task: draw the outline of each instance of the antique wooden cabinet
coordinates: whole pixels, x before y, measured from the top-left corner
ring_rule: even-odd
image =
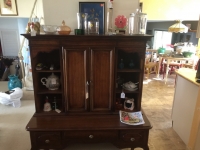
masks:
[[[124,110],[124,99],[120,97],[123,90],[125,97],[134,99],[134,111],[142,111],[141,104],[143,80],[144,66],[146,43],[152,37],[149,35],[135,35],[131,36],[119,35],[114,36],[100,35],[88,36],[66,35],[50,35],[44,34],[33,36],[29,34],[22,35],[29,40],[30,51],[32,67],[35,102],[36,112],[28,123],[26,128],[30,133],[32,150],[45,149],[63,149],[69,145],[84,142],[90,143],[99,142],[110,142],[120,148],[124,148],[129,147],[133,149],[136,147],[141,147],[146,150],[148,150],[148,141],[149,129],[153,128],[143,112],[145,124],[136,126],[127,125],[120,122],[119,115],[119,110]],[[50,90],[41,82],[42,78],[47,78],[52,74],[59,77],[60,87],[56,90]],[[122,88],[122,84],[129,81],[137,83],[137,91],[127,91]],[[46,96],[53,109],[49,112],[44,111],[44,107]],[[42,63],[45,67],[40,70],[36,70],[38,63]],[[55,66],[53,70],[49,70],[51,65]],[[55,107],[61,111],[60,113],[54,110]]]

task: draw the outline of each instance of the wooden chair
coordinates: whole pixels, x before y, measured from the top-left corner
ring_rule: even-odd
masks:
[[[152,53],[149,53],[147,50],[146,52],[146,56],[145,60],[144,73],[148,74],[147,75],[147,79],[148,79],[150,74],[155,73],[157,77],[158,69],[158,63],[156,62],[154,62],[150,59],[152,59]]]

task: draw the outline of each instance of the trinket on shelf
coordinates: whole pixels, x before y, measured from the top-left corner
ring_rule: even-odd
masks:
[[[47,112],[47,111],[51,111],[52,110],[51,107],[51,103],[50,105],[47,95],[46,97],[46,101],[44,105],[44,109],[43,110]]]
[[[124,104],[124,109],[126,110],[127,109],[132,111],[134,108],[134,99],[133,98],[131,99],[125,99]]]

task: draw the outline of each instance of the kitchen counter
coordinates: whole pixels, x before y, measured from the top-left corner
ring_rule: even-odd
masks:
[[[200,140],[200,88],[200,84],[196,82],[196,71],[192,69],[184,68],[182,68],[175,72],[177,73],[176,81],[174,97],[172,112],[173,128],[184,142],[190,150],[198,150],[200,149],[200,145],[198,141]]]
[[[196,75],[196,70],[191,69],[187,68],[181,68],[177,70],[176,73],[178,75],[179,75],[189,81],[193,83],[198,86],[200,86],[200,83],[197,83],[196,81],[196,77],[195,79]]]

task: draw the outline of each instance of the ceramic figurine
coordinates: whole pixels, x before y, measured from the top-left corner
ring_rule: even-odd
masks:
[[[126,99],[124,102],[124,109],[127,109],[132,111],[134,108],[134,99]]]
[[[51,110],[51,105],[48,100],[48,97],[46,95],[46,101],[44,105],[44,111],[51,111],[52,109]]]

